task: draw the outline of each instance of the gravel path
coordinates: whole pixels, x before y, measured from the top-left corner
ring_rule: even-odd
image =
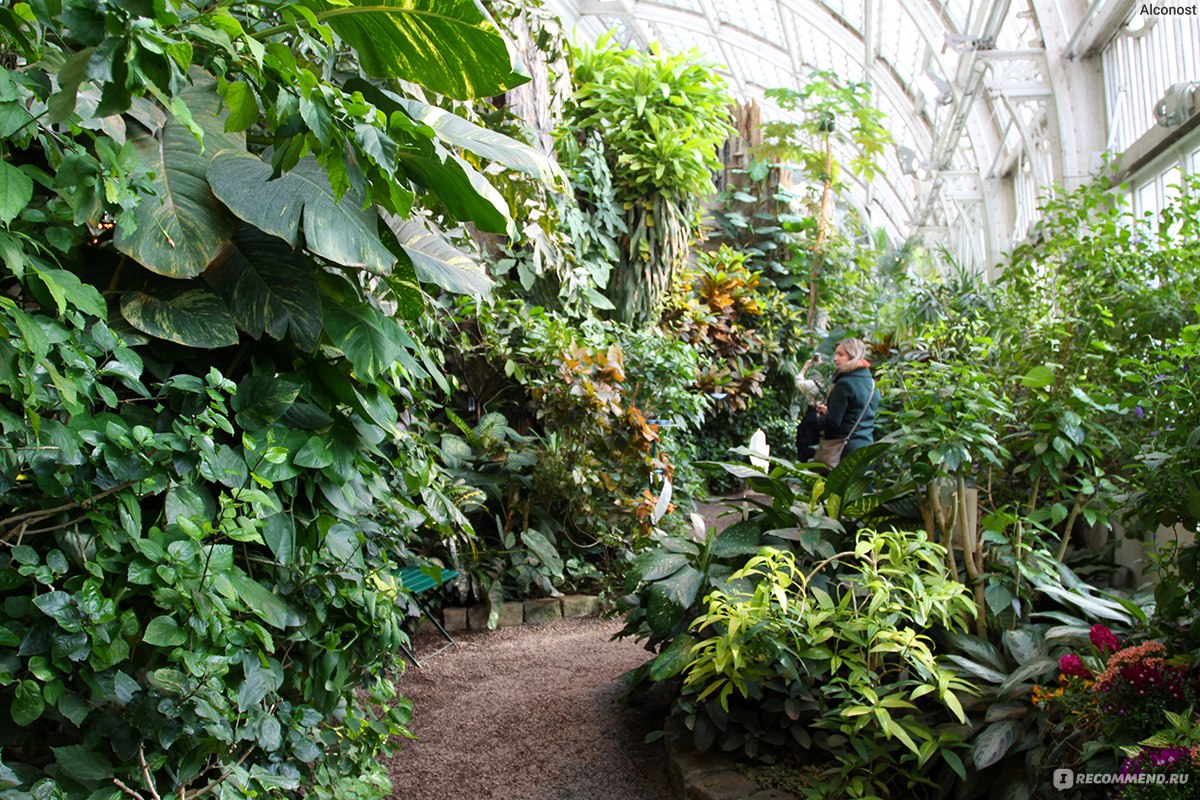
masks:
[[[409,668],[399,683],[401,692],[416,704],[412,726],[419,739],[402,743],[400,752],[388,762],[396,800],[661,800],[671,798],[662,743],[644,744],[645,734],[660,728],[667,708],[649,703],[625,709],[617,702],[624,687],[618,676],[649,658],[647,651],[630,640],[609,641],[621,624],[592,618],[457,635],[458,645],[423,663],[424,669]]]

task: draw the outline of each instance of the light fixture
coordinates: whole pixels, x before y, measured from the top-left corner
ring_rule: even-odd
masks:
[[[897,155],[902,174],[915,176],[918,180],[924,180],[928,178],[934,166],[929,162],[923,161],[913,149],[900,144],[897,148]]]
[[[1182,81],[1169,87],[1163,97],[1154,104],[1154,113],[1157,123],[1164,127],[1173,127],[1183,123],[1190,117],[1194,107],[1193,97],[1195,89],[1200,83],[1195,81]]]
[[[927,69],[921,74],[925,85],[931,90],[928,92],[935,100],[936,104],[942,106],[950,104],[954,101],[954,94],[951,85],[935,71],[932,69]]]
[[[964,53],[975,49],[979,46],[980,40],[976,37],[964,34],[945,32],[944,37],[944,45],[943,50],[950,49],[960,53]]]

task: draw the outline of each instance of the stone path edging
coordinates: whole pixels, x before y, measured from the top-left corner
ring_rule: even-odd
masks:
[[[562,618],[581,618],[598,614],[602,609],[602,599],[597,595],[566,595],[565,596],[504,602],[497,623],[497,628],[539,624]],[[490,607],[484,604],[467,607],[446,606],[442,610],[443,625],[450,634],[466,630],[479,631],[488,630],[487,623]]]
[[[691,748],[686,739],[673,735],[681,732],[677,722],[669,720],[667,724],[666,747],[668,773],[674,790],[676,800],[798,800],[794,794],[777,789],[766,789],[737,771],[733,762],[720,752],[700,753]]]

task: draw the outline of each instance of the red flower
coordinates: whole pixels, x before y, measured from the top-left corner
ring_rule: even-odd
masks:
[[[1084,665],[1079,656],[1073,653],[1068,653],[1059,658],[1059,670],[1065,675],[1069,675],[1084,678],[1091,678],[1093,673]]]
[[[1101,652],[1114,652],[1120,648],[1120,644],[1117,638],[1109,628],[1100,624],[1092,625],[1089,633],[1089,637],[1093,645],[1097,647]]]

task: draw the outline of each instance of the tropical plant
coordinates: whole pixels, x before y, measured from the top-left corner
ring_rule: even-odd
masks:
[[[840,178],[841,165],[835,159],[835,143],[853,147],[855,154],[846,165],[857,175],[868,181],[881,170],[874,162],[893,138],[882,125],[884,114],[870,104],[870,85],[862,82],[843,81],[832,71],[813,72],[809,82],[800,90],[782,88],[767,90],[766,95],[774,100],[785,110],[800,112],[804,118],[799,121],[771,121],[763,126],[764,143],[759,151],[762,156],[799,165],[819,190],[809,268],[808,327],[813,328],[817,322],[818,285],[825,261],[825,249],[833,217],[833,204],[840,189],[845,188]]]
[[[962,722],[966,720],[956,692],[972,692],[972,687],[938,662],[926,627],[960,627],[972,608],[964,587],[948,576],[943,554],[921,534],[862,532],[853,549],[836,554],[803,571],[790,553],[766,547],[731,578],[730,588],[714,590],[707,598],[707,611],[693,622],[697,640],[683,669],[683,692],[678,702],[690,729],[700,728],[702,716],[723,729],[722,747],[744,748],[753,757],[762,745],[756,731],[743,731],[740,704],[731,707],[732,697],[759,706],[782,686],[788,687],[782,702],[767,704],[779,714],[775,728],[794,729],[793,740],[811,747],[808,727],[834,731],[846,745],[836,783],[849,783],[866,768],[877,792],[908,791],[931,783],[923,774],[936,756],[963,775],[962,763],[953,750],[957,739],[947,731],[935,731],[930,709],[922,709],[921,697],[934,698]],[[843,567],[838,580],[813,582],[822,569]],[[839,740],[820,735],[825,747]]]
[[[507,206],[446,140],[516,163],[529,149],[452,124],[397,90],[397,79],[460,98],[493,94],[518,82],[505,43],[474,3],[373,4],[308,2],[258,5],[65,1],[0,7],[0,210],[0,328],[0,432],[0,594],[0,707],[4,716],[0,786],[7,795],[77,797],[308,794],[325,798],[386,795],[388,780],[377,758],[409,718],[392,684],[406,593],[391,574],[418,535],[445,536],[467,524],[431,449],[408,429],[396,405],[420,412],[442,377],[434,356],[396,320],[420,312],[422,279],[457,290],[487,290],[486,275],[411,216],[418,193],[441,214],[499,233],[510,227]],[[379,229],[377,207],[388,213],[389,230]]]
[[[626,211],[620,260],[609,279],[606,294],[615,306],[614,317],[620,321],[642,325],[653,321],[656,306],[669,287],[675,270],[684,263],[696,230],[701,201],[713,191],[711,173],[720,167],[715,154],[731,130],[727,121],[730,99],[721,77],[694,52],[667,55],[654,45],[648,54],[614,46],[606,36],[593,47],[576,52],[574,70],[575,96],[562,137],[577,137],[586,148],[591,131],[598,135],[612,178],[614,197]]]
[[[695,427],[703,415],[707,400],[693,390],[697,369],[696,355],[685,345],[653,331],[635,331],[610,321],[573,322],[562,314],[501,297],[486,303],[464,298],[456,303],[445,345],[451,374],[463,391],[451,397],[458,405],[445,413],[453,428],[441,434],[442,450],[453,457],[456,475],[470,485],[481,487],[489,498],[472,513],[481,541],[471,551],[482,594],[496,600],[505,591],[522,595],[557,592],[568,580],[595,579],[597,567],[609,574],[621,567],[623,551],[639,549],[653,526],[664,524],[676,493],[676,430]]]

